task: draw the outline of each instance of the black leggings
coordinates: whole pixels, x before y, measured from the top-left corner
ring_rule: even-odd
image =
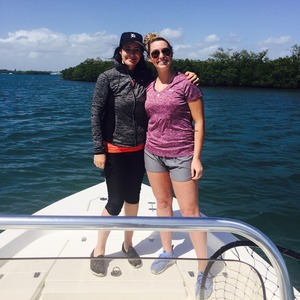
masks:
[[[110,215],[118,215],[123,207],[124,202],[132,204],[137,204],[139,201],[139,197],[142,183],[145,172],[144,161],[144,150],[134,152],[114,153],[106,153],[106,162],[104,170],[108,193],[108,201],[105,208]]]

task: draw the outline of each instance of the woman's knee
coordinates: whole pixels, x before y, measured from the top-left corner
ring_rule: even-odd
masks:
[[[122,204],[118,203],[108,202],[105,207],[107,211],[110,215],[115,216],[119,215],[122,209],[123,203]]]
[[[159,208],[164,209],[172,206],[172,198],[168,197],[164,198],[157,197],[156,200],[157,201],[157,205]]]
[[[191,208],[187,208],[181,209],[181,213],[183,217],[200,217],[200,213],[198,208],[196,207],[189,207]]]

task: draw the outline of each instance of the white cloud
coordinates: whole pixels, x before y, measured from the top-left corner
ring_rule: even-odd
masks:
[[[61,33],[54,32],[46,28],[29,30],[20,30],[8,33],[7,37],[0,39],[0,69],[36,70],[59,71],[70,67],[74,67],[88,58],[100,58],[104,60],[112,58],[114,49],[118,44],[119,40],[119,36],[105,32],[87,33],[74,34],[68,35]],[[290,54],[290,49],[293,42],[291,36],[272,37],[260,42],[254,43],[249,46],[242,45],[242,40],[233,32],[229,33],[227,37],[221,38],[216,34],[211,34],[198,41],[186,43],[184,40],[184,33],[181,28],[177,29],[165,28],[159,34],[171,41],[175,53],[174,58],[180,58],[199,59],[204,60],[208,58],[220,47],[234,49],[238,51],[245,49],[256,52],[260,51],[263,49],[268,49],[268,57],[273,58],[282,57]]]
[[[262,41],[258,43],[259,48],[259,52],[260,51],[268,50],[268,57],[271,59],[275,59],[279,57],[283,57],[288,56],[291,54],[291,46],[293,43],[293,39],[289,36],[282,36],[280,37],[271,37]]]
[[[217,43],[216,45],[204,46],[204,45],[197,47],[193,47],[192,51],[189,51],[188,56],[189,59],[198,59],[205,60],[209,58],[214,52],[216,52],[219,47],[219,46]]]
[[[205,36],[204,43],[215,43],[220,41],[220,39],[217,35],[213,34],[210,35],[206,37]]]
[[[28,56],[28,57],[32,59],[39,58],[40,57],[40,53],[36,52],[30,52]]]
[[[183,34],[183,33],[182,29],[178,29],[176,30],[168,28],[164,29],[158,34],[161,36],[167,39],[169,39],[173,40],[182,38]]]
[[[238,36],[239,35],[233,32],[230,32],[228,36],[226,38],[225,36],[225,41],[229,43],[237,44],[241,42],[241,38]]]
[[[282,36],[280,37],[271,37],[261,42],[261,45],[279,45],[286,44],[291,42],[291,37],[289,36]]]
[[[111,35],[104,32],[98,32],[94,34],[89,34],[85,33],[68,35],[54,32],[46,28],[41,28],[32,30],[20,30],[9,33],[6,38],[0,38],[0,69],[44,70],[61,70],[70,67],[75,66],[86,59],[99,57],[104,60],[112,57],[114,49],[118,41],[117,35]]]
[[[173,47],[174,51],[179,51],[184,50],[184,51],[192,49],[192,45],[184,44],[175,44]]]
[[[174,46],[175,58],[201,59],[202,60],[208,59],[220,46],[220,44],[219,44],[221,40],[216,34],[213,34],[206,36],[203,40],[198,43],[190,44],[175,44]]]

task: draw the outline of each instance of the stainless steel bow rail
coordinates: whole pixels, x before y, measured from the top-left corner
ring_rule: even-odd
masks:
[[[223,218],[184,218],[174,217],[170,218],[156,217],[106,217],[84,216],[62,216],[30,215],[0,215],[0,229],[29,229],[70,230],[75,229],[100,230],[134,230],[145,231],[145,230],[186,232],[191,231],[222,232],[230,232],[242,236],[255,243],[264,253],[268,258],[272,265],[276,273],[280,290],[280,298],[284,300],[294,300],[294,295],[287,268],[282,256],[277,248],[274,244],[267,236],[257,229],[250,225],[240,221]]]

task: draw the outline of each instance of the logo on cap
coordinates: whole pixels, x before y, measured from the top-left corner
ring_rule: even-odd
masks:
[[[136,35],[133,33],[131,33],[131,38],[136,38]]]

